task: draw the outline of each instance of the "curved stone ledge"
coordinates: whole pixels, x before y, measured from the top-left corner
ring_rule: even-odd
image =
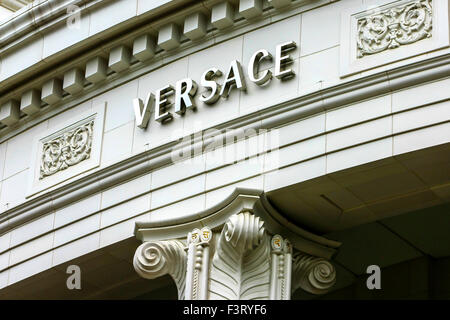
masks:
[[[260,217],[265,221],[265,225],[273,234],[278,233],[285,237],[288,237],[293,246],[308,254],[327,259],[330,259],[336,252],[341,243],[316,235],[301,228],[285,218],[271,206],[262,190],[249,189],[243,188],[236,188],[229,196],[213,206],[205,210],[180,218],[174,219],[170,219],[160,222],[136,222],[135,229],[135,234],[138,239],[144,242],[177,238],[183,238],[187,231],[197,228],[201,228],[206,225],[213,230],[218,227],[223,225],[232,215],[242,212],[251,212]]]

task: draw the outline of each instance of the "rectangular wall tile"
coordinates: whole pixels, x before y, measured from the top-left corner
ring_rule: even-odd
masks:
[[[275,150],[266,155],[266,162],[264,167],[264,171],[272,170],[289,165],[296,162],[304,161],[304,160],[322,155],[325,153],[326,141],[325,136],[323,135],[317,137],[306,140],[292,145]]]
[[[1,289],[7,286],[8,284],[9,270],[4,270],[6,271],[0,272],[0,289]]]
[[[174,221],[180,218],[184,219],[192,216],[195,221],[197,218],[196,214],[201,211],[205,209],[205,194],[201,194],[191,198],[154,210],[149,213],[149,222],[158,222],[168,220]]]
[[[55,229],[79,219],[80,219],[97,211],[100,209],[101,198],[101,194],[94,195],[67,206],[55,212]]]
[[[0,236],[0,252],[2,252],[8,249],[9,249],[10,246],[11,232],[7,232],[7,233]]]
[[[404,110],[415,107],[431,103],[441,100],[450,98],[450,93],[448,89],[450,86],[450,78],[445,79],[425,84],[392,93],[392,106],[393,112]],[[431,91],[434,94],[430,94]]]
[[[139,214],[149,210],[150,208],[150,195],[147,194],[128,201],[125,203],[111,208],[106,210],[101,213],[101,228],[109,226],[120,221],[125,220]]]
[[[439,103],[432,105],[400,113],[393,116],[393,129],[394,133],[396,133],[415,129],[416,128],[430,125],[441,122],[450,120],[450,100],[445,102]]]
[[[93,106],[107,102],[106,103],[106,114],[105,118],[104,131],[107,132],[134,120],[135,116],[134,114],[132,101],[137,95],[138,83],[137,79],[113,89],[93,99]]]
[[[205,174],[197,176],[172,185],[152,192],[151,197],[151,209],[153,210],[166,205],[173,202],[201,193],[205,190]]]
[[[11,51],[6,55],[2,57],[2,61],[0,77],[0,81],[2,81],[13,76],[18,73],[27,69],[40,62],[42,58],[43,38],[39,36],[30,42],[24,43],[16,49]]]
[[[277,129],[279,133],[279,143],[280,147],[285,145],[305,139],[325,132],[325,114],[321,113],[289,124],[284,126]]]
[[[109,227],[100,231],[100,247],[102,247],[110,245],[126,239],[133,238],[135,237],[134,232],[136,221],[148,221],[149,217],[148,213],[136,217],[128,220],[123,221],[120,223]]]
[[[101,165],[104,166],[114,163],[127,157],[131,155],[132,149],[132,143],[135,126],[134,120],[121,126],[109,131],[105,133],[103,139],[102,150]]]
[[[239,162],[247,158],[255,157],[259,154],[263,154],[269,147],[276,148],[277,146],[277,132],[274,133],[274,137],[269,135],[273,133],[267,133],[260,132],[256,135],[255,131],[246,132],[242,130],[230,131],[224,143],[215,144],[217,141],[206,142],[205,144],[206,170],[209,171],[222,166]],[[272,139],[267,142],[268,139]]]
[[[8,269],[6,268],[9,266],[10,252],[11,251],[8,251],[1,254],[0,255],[0,270]]]
[[[196,157],[190,158],[180,162],[172,163],[167,166],[152,172],[152,178],[151,189],[159,188],[159,187],[172,184],[172,183],[205,172],[205,157],[203,154]]]
[[[4,170],[3,179],[5,179],[19,172],[29,168],[30,164],[30,160],[32,156],[33,144],[34,137],[44,131],[47,127],[47,121],[44,122],[8,140],[8,143],[6,149],[6,157]]]
[[[76,118],[78,114],[86,113],[92,110],[92,100],[88,101],[80,104],[55,116],[49,119],[48,126],[50,128],[58,127],[63,124],[65,123],[69,123],[73,122],[73,118]]]
[[[61,245],[69,242],[75,239],[86,236],[88,234],[98,230],[100,227],[100,213],[90,216],[79,221],[75,222],[55,231],[54,247],[57,247]]]
[[[23,186],[27,186],[28,180],[28,175],[29,169],[18,173],[10,177],[2,182],[1,194],[0,199],[0,207],[5,210],[9,209],[25,201],[25,196],[26,188]]]
[[[30,277],[34,275],[50,268],[52,264],[52,252],[48,252],[48,253],[38,256],[30,260],[13,267],[9,271],[9,279],[8,284],[10,285],[26,278]]]
[[[301,38],[301,55],[304,56],[338,45],[340,40],[340,12],[344,9],[362,4],[362,0],[346,0],[344,1],[338,1],[306,12],[302,15]]]
[[[206,190],[209,190],[229,184],[252,176],[261,174],[263,169],[263,157],[256,157],[245,160],[238,163],[223,167],[207,173],[206,180]]]
[[[358,146],[333,153],[327,155],[327,173],[333,172],[375,161],[392,156],[392,138],[386,138]]]
[[[50,29],[50,32],[45,33],[43,37],[43,57],[44,59],[63,50],[68,48],[73,45],[86,39],[89,35],[90,20],[90,16],[88,12],[84,11],[81,16],[78,22],[70,24],[65,19],[58,27]]]
[[[93,234],[70,243],[61,247],[57,248],[53,251],[53,261],[52,265],[55,266],[63,263],[96,250],[99,248],[100,233],[98,232]]]
[[[39,218],[29,222],[19,227],[14,229],[11,233],[11,246],[15,246],[28,240],[41,235],[52,230],[54,222],[54,214],[52,213]]]
[[[317,87],[318,84],[323,87],[338,83],[340,81],[339,74],[339,47],[336,46],[301,58],[300,59],[300,68],[299,75],[300,79],[299,86],[299,91],[301,94],[313,91],[311,88]]]
[[[169,142],[175,141],[182,136],[183,130],[184,118],[174,114],[173,106],[167,110],[174,115],[174,120],[161,124],[155,120],[154,107],[151,111],[150,119],[146,129],[136,128],[134,135],[133,153],[137,153],[154,148]],[[137,97],[144,101],[149,93],[155,94],[157,90],[161,89],[164,85],[170,85],[175,86],[176,81],[188,77],[188,58],[182,58],[141,77],[138,79],[139,87]],[[134,115],[132,100],[129,96],[127,104],[129,111],[133,113],[133,120]],[[191,118],[191,121],[195,121],[192,118],[193,114],[189,113],[185,116]],[[189,77],[197,81],[200,81],[190,74]],[[169,97],[169,101],[173,102],[173,95]],[[202,112],[199,111],[196,115]]]
[[[23,261],[39,254],[52,248],[54,233],[49,234],[45,235],[36,239],[21,245],[11,250],[10,265],[13,265],[19,262]]]
[[[118,0],[101,6],[97,9],[91,11],[90,16],[91,14],[89,34],[90,36],[95,35],[114,26],[127,20],[135,16],[137,11],[137,0]]]
[[[0,144],[0,181],[4,180],[3,179],[3,173],[5,165],[6,155],[7,142],[4,142]]]
[[[448,122],[443,124],[442,124],[406,133],[394,136],[394,155],[398,155],[404,153],[409,152],[450,142],[450,135],[448,134],[450,131],[450,123]]]
[[[111,206],[128,199],[139,195],[150,190],[151,174],[146,174],[142,176],[134,179],[133,179],[122,184],[111,188],[107,190],[102,193],[102,201],[101,208],[103,209]]]
[[[326,113],[326,125],[327,131],[336,129],[354,124],[360,122],[365,121],[386,115],[391,112],[391,95],[387,95],[360,102],[340,108],[331,110]]]
[[[202,75],[208,68],[215,67],[221,71],[223,75],[218,82],[223,84],[223,80],[229,68],[230,63],[233,59],[242,62],[242,56],[243,36],[239,36],[195,53],[189,56],[188,75],[190,77],[199,83]],[[215,104],[211,105],[205,104],[199,100],[200,96],[204,93],[205,89],[200,88],[196,94],[195,101],[198,107],[198,111],[195,115],[189,114],[190,118],[189,122],[192,122],[198,129],[212,127],[218,124],[237,117],[239,114],[239,98],[242,92],[235,88],[231,90],[228,98],[221,98]],[[244,74],[246,69],[242,63]]]
[[[289,52],[289,53],[293,59],[297,59],[300,55],[300,42],[301,20],[301,15],[297,15],[290,18],[285,19],[256,30],[245,34],[243,40],[243,55],[242,59],[243,65],[247,65],[252,55],[258,50],[263,48],[267,50],[275,57],[276,47],[278,45],[290,41],[295,41],[297,45],[297,50]],[[264,68],[264,64],[260,67]]]
[[[269,172],[264,175],[264,191],[267,192],[281,188],[304,181],[312,179],[316,177],[324,175],[326,171],[326,157],[324,156],[303,162],[287,167],[277,170]]]
[[[270,82],[263,86],[259,86],[251,82],[246,74],[247,88],[246,92],[242,92],[240,96],[239,109],[239,114],[243,115],[259,111],[290,99],[295,98],[298,94],[299,81],[301,77],[299,69],[299,59],[296,59],[287,67],[295,72],[295,77],[284,81],[281,81],[274,76]],[[270,71],[274,72],[273,67]]]
[[[351,146],[382,137],[387,136],[392,134],[392,117],[390,116],[347,128],[327,134],[327,152],[333,151],[339,149]]]
[[[143,14],[152,10],[154,10],[171,2],[173,0],[154,0],[150,1],[146,0],[137,0],[137,14],[139,15]]]

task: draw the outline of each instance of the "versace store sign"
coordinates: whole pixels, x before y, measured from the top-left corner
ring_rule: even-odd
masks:
[[[195,109],[195,103],[192,98],[197,92],[197,84],[194,80],[187,78],[176,82],[175,88],[171,85],[167,85],[163,87],[156,92],[156,101],[153,93],[149,93],[144,104],[141,99],[136,98],[133,102],[136,119],[136,125],[141,128],[146,128],[149,120],[150,112],[150,108],[155,108],[155,121],[162,122],[173,120],[173,115],[166,110],[169,103],[167,97],[174,94],[174,111],[178,114],[184,114],[188,108]],[[214,104],[220,97],[227,98],[231,89],[235,88],[245,91],[246,85],[241,64],[238,60],[232,60],[222,85],[217,84],[213,78],[222,76],[222,71],[214,67],[207,70],[202,74],[201,81],[201,85],[208,89],[208,93],[201,96],[199,100],[206,104]],[[286,52],[295,49],[297,45],[293,40],[276,46],[275,70],[274,73],[275,77],[281,80],[285,80],[295,76],[295,72],[286,66],[292,63],[292,60]],[[265,48],[257,51],[251,56],[248,67],[248,79],[259,86],[266,85],[272,78],[272,72],[269,70],[262,71],[261,75],[258,75],[259,64],[261,60],[267,60],[272,61],[272,55]]]
[[[0,0],[0,299],[253,300],[323,300],[450,299],[450,133],[450,0],[78,0],[16,1]],[[191,304],[179,316],[242,315],[243,311],[271,318],[275,312],[260,302],[236,309],[232,303],[222,309]]]

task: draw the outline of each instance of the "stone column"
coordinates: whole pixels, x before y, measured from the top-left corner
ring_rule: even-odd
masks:
[[[316,257],[293,248],[290,241],[277,234],[272,234],[264,228],[264,221],[249,210],[244,210],[232,215],[220,226],[192,230],[185,239],[144,242],[137,250],[134,257],[134,267],[142,277],[152,279],[167,274],[171,276],[177,285],[179,299],[194,300],[221,299],[239,299],[243,300],[258,299],[289,300],[292,292],[299,288],[314,294],[326,293],[335,283],[336,273],[332,264],[323,257]]]

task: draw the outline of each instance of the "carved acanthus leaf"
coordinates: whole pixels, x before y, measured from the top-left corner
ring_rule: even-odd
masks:
[[[415,0],[403,5],[387,9],[377,13],[358,19],[357,24],[358,31],[357,38],[357,54],[358,58],[384,51],[384,50],[397,48],[402,45],[407,45],[432,36],[432,20],[433,16],[432,9],[432,0]]]
[[[211,268],[209,293],[211,299],[241,299],[245,300],[256,299],[269,299],[270,273],[270,249],[269,240],[263,227],[263,223],[259,218],[248,212],[244,212],[231,216],[225,225],[217,244],[216,251],[213,257]]]
[[[183,243],[178,240],[165,241],[145,242],[137,248],[134,256],[133,263],[135,269],[138,274],[144,278],[150,279],[154,279],[164,275],[169,274],[175,281],[178,291],[179,299],[184,300],[186,271],[186,254]]]

